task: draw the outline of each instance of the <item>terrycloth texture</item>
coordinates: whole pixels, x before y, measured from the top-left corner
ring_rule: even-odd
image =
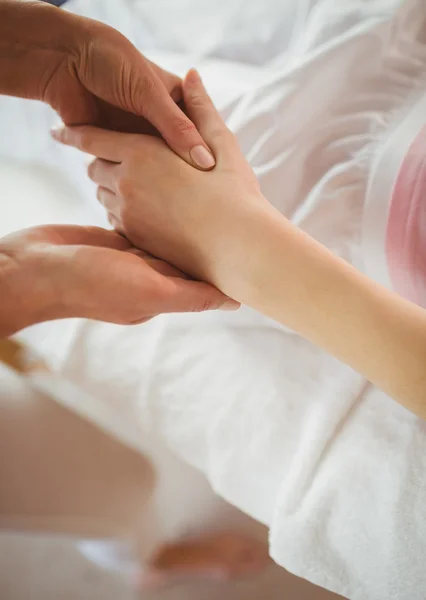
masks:
[[[271,553],[276,561],[302,577],[355,600],[423,600],[425,591],[426,523],[423,515],[426,498],[426,425],[385,396],[358,375],[292,333],[245,308],[237,314],[164,316],[140,327],[126,328],[90,322],[70,322],[39,327],[25,335],[41,350],[62,377],[74,382],[93,396],[73,395],[71,405],[143,449],[144,431],[153,431],[164,438],[175,452],[205,473],[222,496],[271,528]],[[364,263],[360,242],[365,198],[371,163],[414,94],[425,85],[426,61],[423,34],[426,22],[426,8],[421,0],[402,3],[377,0],[299,2],[290,44],[272,58],[261,85],[230,103],[228,120],[259,177],[264,194],[292,220],[345,259],[362,268]]]

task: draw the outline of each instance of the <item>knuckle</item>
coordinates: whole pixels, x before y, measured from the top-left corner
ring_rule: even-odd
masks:
[[[209,134],[208,136],[210,141],[214,143],[217,143],[225,140],[225,138],[224,133],[222,129],[216,126],[214,126],[209,130]]]
[[[140,114],[140,110],[138,109],[141,99],[145,105],[151,101],[155,96],[156,85],[154,79],[154,75],[148,70],[145,72],[138,74],[137,78],[133,78],[133,84],[131,88],[132,109],[135,114]]]
[[[206,99],[199,93],[195,91],[193,91],[190,96],[190,100],[191,104],[194,108],[202,108],[206,106]]]
[[[91,180],[95,180],[94,179],[96,175],[97,167],[97,160],[94,160],[88,165],[87,170],[88,175]]]
[[[203,312],[211,310],[214,308],[214,303],[212,299],[208,298],[204,298],[195,304],[194,309],[193,307],[193,312]]]
[[[233,135],[228,128],[224,125],[220,123],[215,123],[211,128],[209,132],[209,137],[213,140],[221,141],[223,142],[230,143],[233,138]]]
[[[187,118],[178,116],[174,119],[173,126],[174,130],[179,134],[183,136],[192,135],[196,132],[196,128],[194,124]]]
[[[134,319],[132,318],[126,322],[126,324],[131,325],[138,325],[143,324],[147,322],[156,316],[157,315],[150,315],[152,316],[138,317]]]
[[[118,177],[116,181],[116,190],[118,195],[126,200],[130,199],[133,195],[133,184],[131,180],[126,173],[121,173]]]
[[[148,276],[148,273],[145,281],[146,287],[149,291],[150,302],[153,306],[157,307],[164,307],[165,303],[169,300],[170,291],[167,286],[167,281],[164,281],[164,279],[160,274],[151,269]]]
[[[212,149],[218,151],[226,151],[228,155],[227,161],[229,161],[229,157],[234,157],[240,155],[241,153],[233,133],[225,126],[220,123],[212,124],[208,131],[205,132],[204,138]]]
[[[92,142],[92,137],[89,130],[85,128],[83,128],[77,132],[77,139],[78,145],[85,153],[92,154],[93,143]]]
[[[111,212],[108,212],[108,220],[110,224],[114,229],[117,232],[123,235],[124,235],[124,231],[120,220],[116,215]]]
[[[122,231],[127,231],[130,235],[132,231],[132,226],[133,216],[134,216],[130,207],[125,203],[117,207],[117,213],[121,227]],[[138,231],[138,242],[140,237],[142,239],[141,235]]]
[[[143,143],[141,139],[137,138],[133,140],[132,139],[127,150],[127,154],[125,156],[125,162],[123,162],[121,167],[122,173],[124,173],[129,177],[131,173],[139,173],[146,159],[143,155]]]
[[[144,95],[148,95],[154,91],[155,87],[154,75],[148,67],[147,70],[142,73],[138,79],[138,83],[139,91]]]

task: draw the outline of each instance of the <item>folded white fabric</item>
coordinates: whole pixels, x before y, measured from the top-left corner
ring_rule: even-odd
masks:
[[[280,564],[300,576],[354,600],[423,600],[425,594],[426,524],[422,513],[426,498],[426,428],[422,422],[375,389],[360,376],[290,332],[245,308],[236,315],[219,314],[164,316],[140,327],[127,328],[81,321],[39,326],[23,336],[46,356],[62,379],[71,381],[93,396],[75,395],[70,404],[126,440],[143,448],[144,432],[155,431],[185,460],[203,471],[219,494],[271,528],[271,555]],[[257,173],[265,196],[294,222],[347,260],[363,269],[364,261],[360,241],[365,194],[371,165],[390,129],[420,87],[426,86],[426,7],[421,0],[405,2],[348,0],[344,3],[326,0],[305,4],[304,20],[285,60],[277,55],[268,81],[232,104],[229,122]]]

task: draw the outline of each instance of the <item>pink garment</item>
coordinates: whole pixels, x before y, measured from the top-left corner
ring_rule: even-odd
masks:
[[[426,127],[424,126],[412,144],[403,162],[394,187],[389,212],[386,237],[386,251],[390,275],[394,289],[415,303],[426,307]]]
[[[426,93],[406,113],[399,123],[390,133],[387,141],[378,154],[372,169],[367,193],[364,222],[364,250],[366,271],[371,277],[415,303],[426,308]]]

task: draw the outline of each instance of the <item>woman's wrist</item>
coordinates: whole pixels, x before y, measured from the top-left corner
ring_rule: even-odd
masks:
[[[77,54],[82,41],[89,35],[86,20],[44,2],[25,0],[0,0],[0,93],[31,99],[43,100],[44,91],[50,79],[63,61]]]
[[[208,262],[214,265],[213,277],[209,275],[209,279],[227,294],[241,302],[251,306],[265,303],[266,298],[264,294],[265,283],[269,285],[271,276],[281,253],[285,239],[288,221],[259,194],[262,198],[247,199],[246,210],[240,212],[232,219],[228,219],[228,224],[216,229],[222,232],[221,236],[216,236],[216,260]],[[286,265],[281,265],[284,270]]]
[[[233,298],[242,297],[245,303],[252,297],[255,291],[259,277],[265,268],[261,258],[268,249],[269,242],[267,238],[270,233],[269,226],[276,218],[283,219],[285,218],[273,208],[260,193],[251,197],[244,196],[244,211],[239,202],[235,202],[235,212],[230,205],[225,212],[225,218],[222,210],[218,212],[205,222],[202,214],[198,223],[197,232],[197,240],[203,239],[203,245],[198,247],[194,259],[196,266],[195,271],[188,263],[185,268],[198,278],[207,280]],[[192,239],[194,235],[194,224],[189,220],[182,236]]]

